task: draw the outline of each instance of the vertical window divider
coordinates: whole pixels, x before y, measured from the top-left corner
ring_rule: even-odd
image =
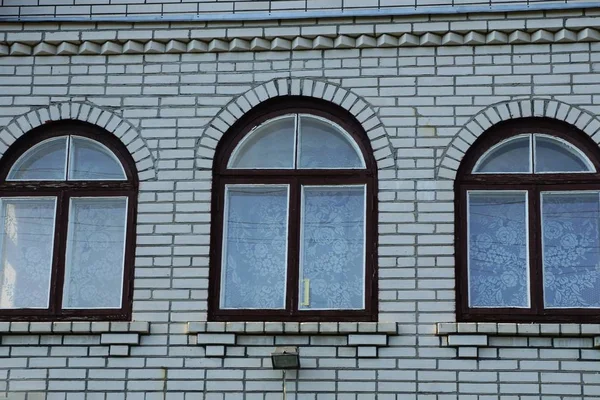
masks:
[[[49,302],[49,312],[52,316],[58,314],[60,309],[60,304],[57,300],[57,296],[60,289],[58,285],[59,261],[60,263],[59,257],[61,237],[61,227],[60,218],[63,206],[62,203],[62,193],[56,193],[55,196],[54,225],[54,236],[52,252],[52,259],[50,283]]]
[[[286,308],[290,315],[294,315],[298,312],[299,304],[299,277],[300,267],[299,263],[300,255],[300,229],[292,229],[292,227],[298,227],[301,222],[301,198],[302,194],[301,183],[298,178],[293,178],[290,184],[289,205],[288,242],[289,246],[288,251],[287,286],[286,292],[289,293],[286,303]]]
[[[530,293],[531,309],[533,313],[540,314],[543,310],[543,268],[542,239],[541,210],[541,191],[537,188],[533,186],[528,191],[528,197],[529,213],[528,217],[529,225],[529,254],[530,276],[531,281],[530,286]]]
[[[300,143],[300,114],[296,113],[295,115],[294,126],[294,158],[293,169],[297,170],[298,169],[299,161],[299,149]]]
[[[536,153],[536,138],[535,134],[531,134],[530,137],[529,141],[530,149],[529,155],[530,159],[530,168],[531,174],[535,174],[536,172],[536,165],[535,161]]]
[[[56,301],[55,310],[58,312],[62,311],[62,305],[64,293],[65,269],[66,256],[70,207],[70,202],[71,194],[64,192],[59,195],[57,202],[57,207],[56,223],[57,227],[56,234],[56,240],[58,245],[55,245],[55,255],[54,259],[56,263],[56,269],[54,275],[56,279],[56,291],[54,297]]]
[[[70,179],[70,175],[69,171],[71,160],[71,135],[67,136],[66,150],[65,173],[65,181],[67,181]]]

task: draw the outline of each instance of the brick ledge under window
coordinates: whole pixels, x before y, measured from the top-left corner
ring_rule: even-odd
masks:
[[[245,335],[259,335],[282,336],[288,335],[303,336],[320,336],[324,335],[339,336],[347,336],[344,345],[350,347],[356,347],[358,357],[367,358],[374,358],[378,356],[378,347],[387,347],[389,336],[398,335],[398,324],[393,322],[308,322],[304,323],[294,322],[188,322],[188,333],[196,336],[196,344],[205,347],[207,357],[225,357],[225,346],[236,346],[238,336]]]
[[[100,335],[99,345],[109,346],[109,355],[114,356],[128,356],[132,345],[139,345],[140,341],[140,335],[150,333],[150,323],[141,321],[131,322],[106,322],[102,321],[86,322],[82,321],[66,322],[0,322],[0,343],[4,344],[2,340],[3,336],[28,335]]]
[[[508,323],[461,322],[457,323],[437,323],[437,334],[442,340],[442,346],[455,347],[459,358],[478,358],[480,348],[489,346],[489,340],[490,336],[558,337],[588,337],[593,338],[593,348],[600,348],[600,324],[549,323]]]

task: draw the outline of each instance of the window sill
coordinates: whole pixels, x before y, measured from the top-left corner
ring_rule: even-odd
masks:
[[[62,336],[75,335],[95,335],[100,337],[93,344],[104,346],[108,346],[108,355],[113,356],[128,356],[132,345],[139,345],[141,335],[150,333],[150,326],[149,322],[85,322],[74,321],[76,322],[0,322],[0,342],[3,346],[16,345],[31,343],[31,335],[58,335]],[[16,336],[27,336],[27,340],[20,344]]]
[[[573,347],[560,341],[561,339],[576,338],[588,338],[589,346],[580,346],[578,347],[600,348],[600,324],[549,323],[511,323],[464,322],[460,323],[437,323],[437,335],[441,337],[442,346],[453,347],[457,349],[457,358],[480,358],[482,348],[493,347],[501,342],[497,337],[528,337],[551,338],[550,347]]]
[[[188,322],[188,333],[195,336],[195,344],[205,347],[207,357],[222,357],[226,355],[226,346],[247,346],[247,340],[239,340],[246,336],[255,336],[260,335],[274,338],[273,345],[282,344],[289,341],[284,336],[301,337],[300,345],[318,345],[319,340],[313,340],[314,337],[327,336],[336,337],[330,343],[336,346],[356,348],[356,356],[360,358],[376,358],[380,347],[388,346],[389,336],[393,336],[398,334],[397,324],[392,322],[308,322],[304,323],[292,322]]]

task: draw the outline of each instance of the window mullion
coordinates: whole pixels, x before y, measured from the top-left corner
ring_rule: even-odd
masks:
[[[528,212],[529,230],[529,254],[530,276],[530,293],[531,309],[534,314],[539,315],[543,313],[543,263],[542,240],[541,211],[541,196],[539,187],[532,186],[528,191],[528,202],[529,208]]]
[[[286,310],[292,315],[297,314],[299,301],[299,258],[300,240],[301,218],[301,185],[298,178],[293,178],[290,183],[289,205],[288,226],[288,255],[286,301]]]
[[[51,309],[54,314],[62,315],[62,303],[64,280],[64,269],[66,250],[68,222],[70,196],[65,192],[60,192],[57,197],[57,209],[55,225],[55,236],[52,272],[51,297]]]

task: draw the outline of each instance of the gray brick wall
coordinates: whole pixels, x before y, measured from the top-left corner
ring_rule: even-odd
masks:
[[[600,397],[600,330],[598,325],[554,324],[456,324],[454,311],[453,180],[457,166],[471,142],[492,123],[518,116],[549,116],[575,124],[597,141],[600,137],[599,10],[512,14],[505,16],[410,17],[394,19],[320,20],[309,23],[169,24],[28,24],[6,23],[0,25],[0,154],[16,136],[48,120],[79,118],[106,127],[126,144],[137,162],[140,182],[133,323],[0,323],[0,394],[12,399],[97,400],[280,399],[282,386],[281,372],[271,370],[269,355],[276,345],[299,345],[303,369],[288,374],[288,396],[298,399],[417,399],[421,400],[478,399],[591,399]],[[215,145],[228,127],[244,112],[265,99],[287,94],[301,94],[330,100],[351,111],[367,129],[379,167],[379,323],[206,323],[210,220],[211,168]]]
[[[254,14],[276,14],[284,17],[289,14],[299,17],[317,12],[373,12],[384,10],[400,13],[424,13],[440,11],[449,12],[452,8],[473,7],[484,12],[494,8],[500,11],[512,8],[541,8],[564,7],[566,3],[571,6],[589,6],[592,1],[582,0],[259,0],[89,0],[0,0],[0,16],[10,17],[46,19],[50,17],[76,18],[139,17],[186,15],[201,19],[211,15],[216,16]]]

